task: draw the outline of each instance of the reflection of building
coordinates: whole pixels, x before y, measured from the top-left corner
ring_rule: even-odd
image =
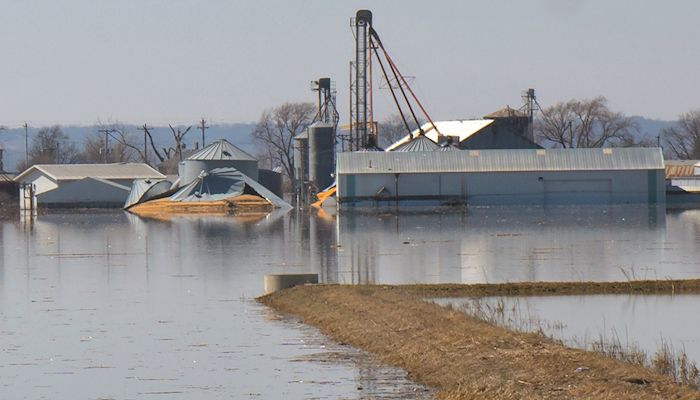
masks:
[[[474,283],[491,283],[524,281],[617,280],[624,279],[620,269],[633,270],[638,278],[662,276],[664,252],[655,246],[666,241],[664,207],[633,206],[615,207],[586,206],[573,208],[564,207],[551,209],[542,207],[476,208],[467,212],[454,211],[445,213],[396,211],[379,215],[348,211],[339,213],[337,221],[338,239],[338,282],[351,284]]]

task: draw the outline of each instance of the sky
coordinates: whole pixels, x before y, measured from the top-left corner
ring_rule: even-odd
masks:
[[[349,24],[357,9],[372,9],[375,28],[404,75],[415,76],[414,89],[434,120],[479,117],[504,106],[520,107],[520,91],[533,87],[543,107],[567,100],[606,96],[612,109],[656,119],[674,119],[681,113],[700,108],[700,23],[700,3],[696,0],[652,1],[600,0],[463,1],[356,1],[112,0],[0,0],[0,125],[15,127],[26,121],[35,126],[54,124],[92,124],[100,120],[142,124],[191,124],[203,117],[215,123],[256,121],[265,110],[288,101],[316,101],[309,81],[328,76],[336,82],[341,123],[348,121],[348,64],[353,56],[354,41]],[[375,89],[375,114],[379,120],[395,112],[388,91]]]

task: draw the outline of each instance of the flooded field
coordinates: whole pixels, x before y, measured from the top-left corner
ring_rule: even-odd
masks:
[[[515,329],[530,331],[540,331],[546,335],[562,341],[567,345],[579,348],[590,349],[599,343],[619,343],[625,348],[637,347],[651,357],[666,344],[672,346],[674,352],[684,351],[690,360],[700,363],[700,322],[694,317],[700,299],[699,295],[651,295],[639,296],[617,295],[594,295],[590,296],[545,296],[468,299],[434,299],[438,304],[450,305],[473,312],[476,307],[487,312],[496,309],[503,310],[503,314],[498,317],[505,325]]]
[[[32,220],[8,219],[0,222],[0,391],[9,398],[184,398],[427,398],[429,393],[407,380],[402,372],[381,366],[364,353],[326,342],[317,331],[275,314],[251,300],[262,293],[262,278],[265,273],[318,272],[323,282],[374,283],[502,282],[540,280],[604,280],[685,278],[700,277],[698,242],[700,238],[700,212],[691,210],[672,212],[647,207],[579,208],[553,209],[483,209],[430,211],[344,212],[336,216],[295,214],[242,218],[181,218],[170,221],[143,220],[122,212],[47,213]]]

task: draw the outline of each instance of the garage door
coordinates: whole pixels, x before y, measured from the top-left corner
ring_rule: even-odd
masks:
[[[563,204],[610,204],[612,199],[611,190],[611,180],[606,179],[604,180],[545,180],[544,185],[545,194],[544,199],[546,205]]]

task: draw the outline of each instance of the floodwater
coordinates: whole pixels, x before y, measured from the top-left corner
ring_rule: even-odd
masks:
[[[675,352],[684,351],[690,360],[700,363],[700,321],[695,317],[700,299],[700,295],[592,295],[590,296],[546,296],[469,299],[435,299],[438,304],[450,304],[469,312],[478,307],[482,310],[501,306],[505,313],[497,318],[512,328],[529,331],[541,331],[546,335],[562,341],[567,345],[580,348],[589,349],[596,343],[619,343],[625,348],[640,348],[650,357],[665,344],[671,345]]]
[[[406,379],[404,372],[380,365],[367,354],[328,341],[316,330],[280,316],[253,301],[262,291],[262,276],[267,273],[318,272],[323,282],[400,284],[407,283],[597,280],[688,278],[699,277],[700,210],[668,211],[646,207],[576,207],[572,208],[487,208],[420,210],[352,210],[335,215],[293,213],[244,218],[179,218],[168,221],[144,220],[123,212],[46,213],[32,219],[0,220],[0,392],[3,398],[51,399],[64,398],[106,399],[171,398],[177,399],[262,398],[427,398],[430,393]]]
[[[186,399],[379,398],[428,398],[430,393],[406,379],[405,372],[380,365],[365,353],[329,342],[317,330],[278,315],[252,300],[261,293],[264,273],[308,270],[308,240],[297,234],[296,222],[288,217],[240,219],[183,219],[172,222],[144,221],[122,212],[106,213],[58,214],[39,215],[35,221],[4,221],[0,227],[0,399]]]

